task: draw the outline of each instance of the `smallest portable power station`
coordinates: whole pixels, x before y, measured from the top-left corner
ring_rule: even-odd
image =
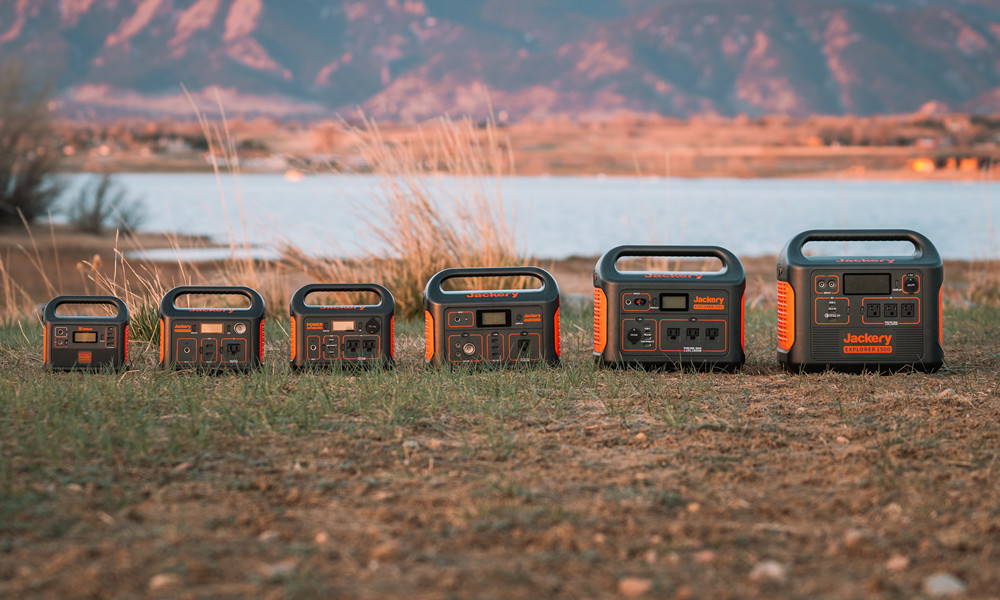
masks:
[[[743,266],[736,256],[724,248],[713,246],[638,246],[626,245],[609,250],[597,262],[594,274],[594,358],[601,366],[664,367],[688,367],[727,370],[736,369],[744,363],[744,294],[746,282]],[[723,268],[715,272],[623,271],[616,264],[624,257],[718,258]]]
[[[53,371],[94,371],[104,369],[120,369],[128,366],[129,325],[130,318],[127,306],[121,299],[111,296],[58,296],[47,303],[43,311],[43,357],[46,368]],[[60,315],[56,310],[63,305],[108,305],[116,308],[116,314],[108,316]]]
[[[497,367],[524,364],[541,364],[558,365],[560,350],[559,313],[560,299],[557,281],[546,271],[536,266],[490,268],[455,268],[442,270],[430,279],[425,290],[425,360],[435,366],[458,365]],[[532,289],[449,291],[442,287],[446,281],[456,278],[482,278],[486,277],[530,277],[541,281],[541,287]]]
[[[260,294],[251,288],[239,286],[179,286],[167,292],[160,304],[160,366],[167,369],[192,369],[208,371],[246,371],[261,367],[264,355],[265,304]],[[190,295],[239,295],[249,300],[249,306],[244,308],[182,308],[176,305],[179,298]]]
[[[290,302],[290,326],[291,364],[293,368],[318,368],[338,365],[365,366],[392,366],[394,361],[394,321],[395,301],[389,290],[378,284],[328,284],[318,283],[304,286],[294,293]],[[325,292],[369,292],[378,296],[380,303],[373,305],[326,305],[306,304],[306,298],[311,294]]]
[[[909,367],[924,371],[935,371],[943,364],[941,287],[943,280],[943,263],[934,245],[924,235],[908,230],[814,230],[801,233],[792,238],[779,256],[777,266],[778,327],[777,360],[790,371],[831,369],[853,371],[867,369],[891,371]],[[803,248],[808,242],[910,242],[915,250],[910,256],[805,256]]]

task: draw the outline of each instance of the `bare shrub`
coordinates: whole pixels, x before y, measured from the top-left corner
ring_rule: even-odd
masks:
[[[525,265],[531,259],[519,253],[505,215],[499,178],[513,173],[513,163],[508,142],[500,137],[492,121],[479,128],[468,119],[456,120],[444,118],[420,130],[414,146],[390,143],[383,137],[375,122],[365,121],[362,127],[348,129],[356,139],[357,151],[375,174],[381,177],[380,198],[361,201],[366,209],[367,228],[375,238],[359,259],[316,258],[290,243],[282,250],[285,263],[291,268],[305,273],[314,280],[329,282],[378,282],[387,286],[396,297],[400,316],[415,317],[422,314],[422,292],[427,281],[436,272],[447,267],[492,267]],[[430,175],[442,172],[463,176],[459,189],[435,188]],[[523,285],[516,277],[482,282],[484,286],[502,288]]]
[[[130,233],[136,231],[145,221],[146,215],[144,207],[140,201],[129,197],[127,190],[109,174],[103,174],[84,185],[74,200],[65,210],[70,224],[80,231],[96,234],[100,234],[108,230],[126,232]]]
[[[31,222],[46,215],[60,193],[60,186],[54,175],[61,160],[53,132],[49,90],[42,86],[32,84],[25,75],[25,71],[19,63],[7,61],[0,63],[0,226],[18,224],[23,220]]]

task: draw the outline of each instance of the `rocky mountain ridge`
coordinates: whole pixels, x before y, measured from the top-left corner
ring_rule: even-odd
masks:
[[[1000,4],[983,0],[519,0],[0,0],[0,56],[16,56],[55,79],[65,111],[81,115],[190,115],[191,105],[180,84],[206,106],[221,100],[229,113],[320,119],[361,109],[375,117],[411,120],[446,114],[495,112],[511,118],[544,118],[556,115],[603,116],[625,111],[684,117],[701,114],[863,114],[913,112],[930,103],[956,111],[1000,112]]]

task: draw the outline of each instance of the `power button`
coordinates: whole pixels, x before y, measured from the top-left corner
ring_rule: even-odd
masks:
[[[919,289],[919,279],[915,275],[911,274],[906,274],[903,279],[903,291],[910,294],[916,293]]]

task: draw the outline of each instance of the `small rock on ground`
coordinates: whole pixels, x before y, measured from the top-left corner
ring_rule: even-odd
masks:
[[[622,578],[618,583],[618,590],[623,596],[630,597],[638,597],[648,592],[652,586],[652,581],[649,579],[634,577]]]
[[[153,576],[149,581],[148,588],[151,591],[158,591],[174,587],[180,584],[181,581],[179,575],[167,573],[162,573]]]
[[[769,582],[781,583],[785,581],[787,577],[787,568],[782,564],[773,560],[764,560],[756,564],[751,571],[749,575],[750,580],[758,583]]]
[[[951,597],[963,593],[966,589],[966,584],[961,580],[949,573],[937,573],[924,579],[923,584],[924,593],[933,597]]]

